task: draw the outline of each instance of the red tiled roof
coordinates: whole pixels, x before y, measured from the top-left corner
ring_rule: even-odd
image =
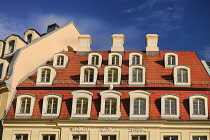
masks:
[[[135,86],[136,89],[141,90],[141,88],[147,87],[146,91],[150,92],[149,115],[149,119],[154,120],[161,120],[160,97],[164,94],[177,94],[180,98],[180,119],[177,120],[190,120],[189,113],[189,103],[188,96],[195,94],[202,94],[208,96],[209,104],[209,112],[208,113],[210,117],[210,99],[208,91],[196,91],[196,87],[202,89],[202,88],[209,89],[209,84],[204,84],[210,81],[209,77],[206,71],[195,52],[177,51],[171,51],[178,54],[179,65],[185,65],[190,66],[191,74],[191,83],[194,83],[194,81],[203,81],[198,84],[192,84],[192,86],[187,87],[193,89],[190,91],[184,90],[186,87],[182,87],[182,89],[176,90],[174,84],[167,81],[169,80],[173,80],[173,68],[164,68],[164,54],[170,51],[160,51],[160,55],[146,55],[145,52],[139,51],[125,51],[125,53],[122,58],[123,58],[122,69],[122,80],[128,80],[128,61],[129,53],[134,52],[141,52],[143,55],[143,63],[146,67],[146,81],[161,81],[162,83],[153,82],[149,82],[144,86]],[[41,118],[42,102],[44,95],[52,93],[63,95],[62,105],[60,115],[59,117],[53,119],[69,119],[71,116],[72,96],[70,93],[80,87],[90,87],[89,91],[93,93],[93,98],[92,103],[91,114],[90,119],[98,119],[98,115],[100,111],[100,107],[101,99],[99,93],[104,90],[99,89],[103,87],[109,87],[102,84],[98,84],[95,86],[81,86],[72,81],[79,80],[80,76],[80,69],[82,65],[88,65],[88,55],[75,55],[75,52],[64,52],[69,56],[69,61],[66,68],[56,68],[57,75],[54,81],[64,81],[62,82],[54,83],[51,90],[41,89],[35,87],[52,87],[50,86],[35,86],[37,74],[37,72],[32,75],[27,79],[17,86],[19,87],[17,88],[32,87],[36,90],[18,90],[16,97],[20,94],[28,93],[36,95],[36,101],[32,118],[23,118],[26,119],[50,119],[48,118]],[[114,87],[119,87],[118,91],[122,93],[120,106],[121,114],[121,120],[129,120],[129,108],[130,104],[129,93],[131,90],[129,85],[125,83]],[[96,51],[102,54],[103,58],[102,67],[98,69],[98,80],[103,80],[104,76],[104,68],[108,63],[108,51]],[[5,119],[24,119],[22,118],[14,118],[15,113],[16,99],[15,98],[11,106]],[[54,90],[53,87],[71,87],[76,89],[74,90],[65,89],[59,90]],[[155,90],[149,89],[153,87],[160,87],[162,90]],[[47,64],[48,65],[52,65],[52,61]],[[93,88],[98,87],[97,90]],[[71,83],[65,81],[67,81],[73,82]],[[125,89],[119,89],[122,87]],[[33,81],[35,82],[28,82]]]

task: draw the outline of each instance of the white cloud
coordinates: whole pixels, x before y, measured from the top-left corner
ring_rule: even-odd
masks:
[[[202,52],[202,53],[204,56],[206,60],[210,60],[210,45],[206,46],[208,47],[205,47],[203,51]]]

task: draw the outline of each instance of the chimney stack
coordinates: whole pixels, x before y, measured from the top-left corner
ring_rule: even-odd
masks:
[[[58,27],[59,29],[59,25],[55,23],[54,24],[48,25],[47,33],[49,33],[57,29]]]
[[[91,37],[90,35],[79,35],[78,40],[79,40],[79,44],[78,51],[83,52],[88,52],[91,50],[90,47],[91,42],[92,44]]]
[[[115,52],[124,53],[124,46],[123,48],[124,40],[124,35],[122,34],[113,34],[112,37],[112,42],[113,44],[111,48],[111,52]]]
[[[146,50],[146,54],[151,55],[159,55],[159,47],[157,46],[158,42],[158,35],[156,34],[147,34],[146,37],[146,43],[147,45]]]

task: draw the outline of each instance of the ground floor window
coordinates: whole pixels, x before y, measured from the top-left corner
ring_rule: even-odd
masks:
[[[55,140],[56,135],[54,134],[50,134],[48,135],[47,133],[46,135],[42,135],[42,140]]]
[[[28,140],[28,134],[16,134],[15,136],[15,140]]]
[[[132,140],[146,140],[146,135],[134,135],[136,136],[132,136]]]
[[[164,140],[178,140],[178,136],[164,136]]]
[[[87,138],[87,136],[85,135],[73,135],[73,140],[86,140]]]
[[[103,135],[102,138],[102,140],[116,140],[116,135]]]
[[[207,136],[193,136],[193,140],[207,140]]]

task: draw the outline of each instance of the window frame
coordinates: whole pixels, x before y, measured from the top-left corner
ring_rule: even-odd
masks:
[[[129,78],[128,82],[130,86],[144,86],[145,85],[146,77],[146,67],[143,65],[139,66],[141,65],[132,65],[134,66],[130,66],[129,69]],[[132,81],[133,77],[133,69],[141,69],[142,71],[142,82],[134,82]]]
[[[181,134],[179,133],[161,133],[161,135],[159,136],[161,136],[160,140],[164,140],[164,136],[177,136],[179,138],[176,140],[180,140],[181,136]]]
[[[96,66],[90,65],[83,65],[85,66],[81,66],[80,73],[80,85],[96,85],[98,73],[98,68]],[[93,69],[94,70],[93,77],[93,82],[84,82],[85,70],[88,69]]]
[[[164,58],[165,68],[173,68],[173,67],[178,65],[178,54],[177,53],[169,52],[164,54]],[[175,58],[175,65],[169,65],[168,62],[168,57],[170,56],[174,56]]]
[[[129,114],[130,120],[147,120],[149,117],[149,99],[150,93],[146,91],[142,90],[136,90],[129,92],[130,98],[130,110]],[[140,99],[138,98],[143,99],[146,101],[146,105],[145,109],[146,109],[144,116],[143,114],[134,114],[134,100],[136,99]]]
[[[120,99],[121,93],[117,91],[113,90],[107,90],[100,92],[101,99],[101,103],[99,115],[99,119],[104,120],[108,119],[109,120],[118,120],[121,116],[120,103]],[[116,114],[105,114],[105,100],[109,98],[112,98],[117,100],[116,105]]]
[[[15,112],[15,118],[20,118],[18,117],[25,118],[30,118],[32,116],[35,102],[36,98],[36,96],[32,94],[26,93],[24,94],[22,94],[18,96],[17,97],[16,107]],[[30,108],[30,112],[28,113],[20,113],[21,105],[21,99],[25,99],[23,98],[30,98],[31,99]]]
[[[62,100],[63,96],[59,94],[53,93],[45,95],[44,95],[42,107],[42,117],[40,118],[55,118],[59,117],[61,109]],[[48,101],[49,98],[57,98],[57,109],[56,113],[47,113],[47,109]]]
[[[56,68],[66,68],[66,67],[68,63],[69,59],[67,54],[60,52],[62,53],[58,53],[54,54],[53,59],[53,66]],[[63,61],[63,65],[57,65],[58,58],[59,56],[63,56],[64,60]]]
[[[164,94],[162,95],[161,96],[161,115],[162,119],[179,119],[180,115],[180,97],[178,95],[174,94]],[[165,100],[168,99],[175,99],[176,101],[176,114],[166,114],[165,111]]]
[[[121,79],[121,67],[117,66],[113,66],[107,65],[106,67],[105,65],[104,72],[104,85],[120,85]],[[117,82],[108,82],[108,70],[111,69],[117,69],[118,71],[117,78]]]
[[[118,53],[114,52],[116,53],[111,52],[113,53],[109,53],[109,56],[108,65],[117,66],[121,66],[122,64],[122,54]],[[112,57],[114,56],[118,56],[119,58],[119,65],[113,65],[112,62]]]
[[[38,68],[37,76],[36,85],[52,85],[54,80],[56,76],[56,70],[51,66],[43,66]],[[46,69],[49,69],[50,71],[50,81],[48,82],[41,82],[42,75],[42,71]]]
[[[93,93],[89,91],[83,90],[77,90],[70,93],[73,95],[72,101],[73,99],[72,104],[71,118],[69,119],[79,119],[77,118],[84,119],[88,119],[90,117],[91,109],[92,101]],[[78,99],[81,98],[89,99],[88,100],[87,114],[76,114],[76,110],[77,100]]]
[[[91,52],[93,53],[89,53],[88,58],[88,65],[92,65],[98,67],[96,68],[100,68],[102,63],[102,54],[97,52]],[[92,62],[92,57],[94,56],[98,56],[99,57],[98,64],[99,65],[93,65]]]
[[[55,131],[51,131],[47,132],[40,132],[39,139],[39,140],[43,140],[43,137],[41,136],[46,135],[55,135],[55,140],[58,140],[59,136],[59,132]]]
[[[133,52],[129,54],[129,66],[136,65],[142,65],[142,60],[143,56],[142,58],[142,53],[138,52]],[[140,57],[140,61],[139,64],[132,64],[133,56],[139,56]]]
[[[197,137],[195,136],[199,137],[206,136],[207,138],[207,140],[209,140],[210,136],[209,137],[209,133],[190,133],[190,140],[193,140],[193,137]]]
[[[9,63],[7,60],[3,59],[0,58],[0,64],[2,64],[2,73],[0,73],[1,75],[0,76],[0,80],[3,80],[5,78],[7,70]]]
[[[102,140],[102,136],[108,136],[115,135],[116,136],[116,140],[119,140],[119,132],[99,132],[99,138],[97,139]]]
[[[149,140],[149,137],[148,132],[144,133],[146,132],[140,133],[129,132],[129,140],[132,140],[132,136],[146,136],[146,140]]]
[[[178,65],[180,66],[174,66],[173,73],[174,81],[174,85],[177,86],[191,86],[191,75],[190,66]],[[177,73],[178,75],[178,70],[179,70],[182,69],[187,70],[187,74],[188,82],[178,82],[178,78]]]
[[[32,139],[31,138],[31,131],[22,130],[22,129],[19,131],[13,131],[12,134],[12,140],[16,140],[16,135],[24,135],[24,134],[28,135],[28,140]]]
[[[189,105],[190,119],[208,119],[208,97],[205,95],[199,94],[196,94],[192,95],[188,97],[189,101]],[[194,110],[193,105],[193,100],[196,99],[203,99],[204,100],[205,114],[204,115],[202,114],[193,114],[193,108]]]

